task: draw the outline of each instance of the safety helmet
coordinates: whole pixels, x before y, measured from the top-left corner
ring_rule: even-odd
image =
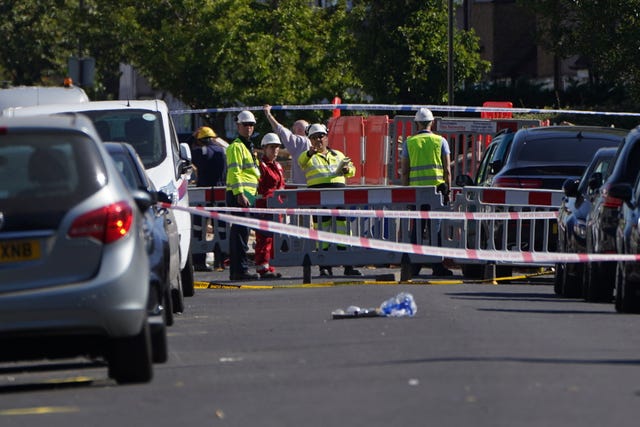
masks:
[[[210,127],[204,126],[197,131],[196,137],[198,139],[211,138],[215,138],[218,136],[217,135]]]
[[[319,133],[328,134],[328,132],[326,126],[322,124],[318,123],[311,125],[307,127],[306,132],[305,130],[307,136],[310,136]]]
[[[256,121],[255,116],[249,111],[245,110],[245,111],[240,112],[237,117],[237,122],[240,123],[254,123],[255,125]]]
[[[266,134],[265,134],[261,141],[261,146],[264,147],[268,145],[272,145],[275,144],[280,145],[281,143],[280,139],[277,134],[273,133],[268,133]]]
[[[434,120],[434,117],[432,113],[429,109],[425,108],[420,108],[417,112],[414,119],[415,122],[430,122]]]

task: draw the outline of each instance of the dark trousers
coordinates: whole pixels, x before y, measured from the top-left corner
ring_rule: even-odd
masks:
[[[248,249],[249,230],[247,227],[235,224],[232,224],[230,228],[229,244],[230,272],[230,276],[231,278],[248,272],[249,265],[247,253]],[[231,191],[226,191],[226,204],[230,207],[240,207],[237,202],[237,199]],[[238,216],[247,216],[247,214],[240,212],[232,214]]]

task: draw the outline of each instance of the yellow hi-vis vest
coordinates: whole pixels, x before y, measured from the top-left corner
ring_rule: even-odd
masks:
[[[445,182],[444,177],[442,159],[441,155],[442,149],[442,137],[432,133],[425,133],[416,134],[406,139],[406,146],[408,151],[410,168],[409,181],[409,186],[418,186],[431,185],[436,186]]]
[[[343,175],[338,170],[339,165],[345,157],[340,151],[329,149],[326,154],[315,153],[310,157],[307,151],[303,152],[298,158],[298,163],[305,174],[307,185],[309,187],[321,184],[338,183],[346,184],[346,178],[355,176],[355,168],[351,163],[347,174]]]
[[[243,193],[249,196],[256,196],[260,173],[257,161],[241,139],[237,138],[226,149],[227,165],[226,189],[236,195]]]

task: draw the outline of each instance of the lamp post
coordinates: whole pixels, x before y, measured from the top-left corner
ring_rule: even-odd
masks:
[[[447,82],[448,104],[450,106],[454,104],[454,62],[453,58],[454,42],[453,34],[454,28],[453,0],[448,0],[448,55],[447,78]],[[449,116],[451,116],[453,112],[449,111]]]

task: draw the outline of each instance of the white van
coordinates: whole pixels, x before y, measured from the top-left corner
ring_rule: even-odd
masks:
[[[173,204],[184,207],[189,207],[187,186],[191,171],[191,153],[188,144],[178,142],[177,135],[166,103],[161,100],[122,100],[118,101],[96,101],[74,104],[58,104],[30,107],[5,109],[3,114],[7,116],[27,116],[74,112],[82,113],[90,118],[103,141],[117,141],[130,143],[138,153],[150,178],[156,187],[170,196]],[[191,215],[187,212],[176,210],[175,215],[180,236],[180,246],[181,286],[185,296],[192,296],[194,292],[193,266],[190,254],[191,236],[192,232]]]
[[[34,86],[18,86],[0,90],[0,116],[3,110],[12,107],[22,107],[66,103],[84,103],[89,102],[89,98],[82,88],[75,86],[54,87]]]

